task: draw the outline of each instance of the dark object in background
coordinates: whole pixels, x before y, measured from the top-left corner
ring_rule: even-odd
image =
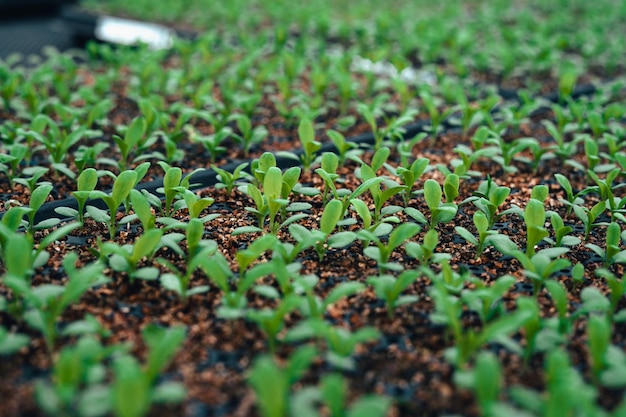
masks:
[[[71,30],[68,30],[64,22],[59,16],[62,7],[75,2],[75,0],[0,0],[0,59],[5,59],[10,55],[17,52],[25,56],[41,53],[43,46],[53,46],[60,50],[66,50],[80,45],[75,38]]]

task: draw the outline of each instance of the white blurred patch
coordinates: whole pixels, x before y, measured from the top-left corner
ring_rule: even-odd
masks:
[[[102,41],[126,45],[132,45],[139,42],[146,43],[151,49],[166,49],[171,47],[173,42],[174,32],[167,28],[160,25],[113,17],[103,16],[98,19],[96,26],[95,33],[96,38]]]
[[[408,83],[423,84],[433,85],[436,84],[436,76],[432,71],[422,70],[418,70],[408,67],[399,72],[395,66],[388,62],[374,62],[369,59],[357,56],[352,60],[351,71],[371,72],[376,74],[393,78],[399,77],[404,81]]]

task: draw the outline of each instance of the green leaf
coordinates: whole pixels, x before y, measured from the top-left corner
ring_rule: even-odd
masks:
[[[543,228],[545,221],[545,210],[544,203],[536,199],[530,199],[525,209],[524,214],[524,220],[528,228],[533,227]]]
[[[170,404],[182,402],[186,397],[186,388],[181,382],[170,381],[159,384],[153,391],[151,397],[154,403],[161,403]]]
[[[372,395],[359,398],[351,405],[346,417],[384,417],[391,404],[391,400],[389,398],[380,396],[374,396]]]
[[[332,199],[334,200],[329,201],[325,207],[320,220],[320,229],[324,234],[328,235],[332,232],[343,215],[343,204],[338,200]]]
[[[356,240],[358,236],[355,232],[345,231],[343,232],[339,232],[332,235],[328,238],[328,246],[332,248],[342,248],[347,246]]]
[[[163,233],[161,229],[151,229],[146,231],[135,241],[130,259],[136,264],[141,258],[145,256],[149,256],[157,247],[161,239]]]
[[[34,260],[32,254],[33,246],[27,236],[16,234],[5,244],[4,253],[4,261],[8,275],[18,278],[25,279],[33,267],[33,262]]]
[[[362,283],[358,282],[345,282],[337,285],[330,291],[324,300],[324,305],[327,306],[336,302],[340,299],[348,296],[353,295],[362,290],[366,287]]]
[[[130,170],[128,171],[123,171],[116,179],[112,190],[111,197],[113,198],[113,202],[116,204],[116,208],[124,201],[129,194],[131,189],[134,188],[137,178],[137,172]]]
[[[438,208],[441,203],[442,193],[441,187],[438,182],[432,179],[427,179],[424,185],[424,195],[428,208],[433,212]]]
[[[276,167],[272,167],[268,169],[265,175],[264,182],[263,181],[264,192],[267,197],[272,200],[280,198],[281,194],[282,186],[282,173],[280,169]]]
[[[145,377],[137,360],[130,356],[125,356],[118,358],[115,362],[115,378],[112,389],[113,409],[117,417],[142,417],[148,412],[150,401],[150,391],[149,382]]]
[[[93,168],[88,168],[83,170],[79,176],[77,181],[77,185],[78,191],[90,191],[94,190],[97,184],[98,178],[97,171]]]
[[[165,329],[154,325],[149,325],[145,327],[142,333],[144,339],[149,348],[148,357],[146,363],[146,374],[149,381],[153,382],[160,373],[166,368],[184,340],[186,335],[186,330],[184,326],[176,326]]]
[[[408,240],[416,235],[420,231],[421,227],[414,223],[404,223],[399,226],[390,234],[387,246],[392,250],[398,247]]]
[[[298,129],[298,135],[300,140],[305,150],[307,145],[315,141],[315,133],[313,125],[311,121],[307,118],[302,118],[299,124]]]
[[[479,242],[477,238],[470,232],[466,229],[462,227],[456,225],[455,230],[463,239],[464,239],[471,244],[475,246],[478,246]]]
[[[32,192],[29,203],[29,207],[36,211],[44,204],[48,196],[53,188],[53,186],[48,184],[43,184],[39,186]]]

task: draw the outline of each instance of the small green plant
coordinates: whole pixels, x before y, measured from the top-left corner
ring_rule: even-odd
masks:
[[[339,165],[343,166],[347,159],[358,156],[363,152],[358,149],[358,145],[355,143],[347,141],[342,133],[334,130],[327,130],[326,132],[329,138],[330,138],[336,149],[339,160]]]
[[[130,161],[129,160],[131,153],[134,152],[144,138],[148,127],[145,118],[139,117],[134,119],[129,127],[127,128],[123,138],[117,135],[113,135],[113,138],[121,154],[121,157],[118,163],[120,170],[126,170]]]
[[[91,192],[89,197],[102,199],[108,207],[108,213],[93,206],[87,206],[87,211],[94,220],[108,223],[109,233],[110,240],[114,238],[116,234],[117,228],[116,214],[118,209],[130,194],[136,183],[138,175],[136,171],[132,170],[128,170],[120,173],[115,180],[112,190],[110,194],[97,190]]]
[[[450,254],[440,253],[434,253],[439,243],[439,233],[434,229],[429,229],[424,236],[422,243],[410,241],[405,244],[405,250],[408,256],[418,260],[421,265],[427,265],[431,263],[438,263],[450,258]]]
[[[126,272],[132,284],[135,279],[150,280],[154,280],[158,278],[159,272],[158,268],[150,266],[137,268],[141,260],[145,257],[151,259],[160,247],[163,234],[163,230],[154,228],[145,231],[133,244],[127,244],[120,246],[112,242],[105,242],[100,245],[101,256],[110,256],[108,261],[110,266],[116,271],[121,272]]]
[[[275,289],[272,287],[263,287],[262,294],[268,296],[269,294],[270,298],[277,299],[278,303],[275,308],[252,309],[248,309],[246,313],[246,318],[251,321],[255,322],[261,329],[267,337],[269,352],[275,353],[278,340],[278,334],[284,327],[287,315],[297,308],[301,302],[301,297],[294,293],[289,294],[281,298],[277,291],[266,291],[270,288]]]
[[[60,207],[54,210],[60,214],[70,216],[76,218],[80,223],[84,223],[85,205],[91,194],[97,185],[98,179],[97,171],[93,168],[87,168],[82,171],[77,180],[77,190],[72,192],[73,197],[76,199],[78,208],[75,210],[69,207]]]
[[[481,211],[476,211],[473,216],[473,222],[477,232],[478,236],[473,235],[470,231],[463,227],[459,226],[455,226],[455,229],[458,234],[469,243],[476,247],[476,259],[480,258],[481,255],[485,248],[489,243],[489,237],[497,233],[493,230],[489,230],[489,221],[486,215]]]
[[[245,316],[247,303],[246,292],[253,287],[257,279],[270,274],[274,265],[268,262],[260,263],[250,267],[256,261],[267,251],[274,248],[276,244],[276,239],[274,235],[269,234],[254,240],[246,249],[238,251],[235,256],[238,267],[238,277],[233,272],[224,256],[219,251],[209,257],[203,257],[200,266],[204,272],[210,279],[223,293],[221,305],[217,312],[218,317],[233,319]]]
[[[455,383],[461,386],[472,390],[475,394],[482,417],[483,416],[487,417],[499,415],[494,413],[494,405],[498,403],[503,384],[502,368],[496,356],[489,352],[480,352],[475,361],[474,367],[470,370],[457,371],[454,376]]]
[[[584,246],[590,249],[602,258],[604,267],[607,268],[612,265],[618,263],[626,263],[626,250],[620,250],[621,236],[621,229],[618,223],[612,221],[607,228],[605,249],[604,249],[598,245],[589,243]]]
[[[392,252],[404,244],[410,239],[419,233],[421,227],[414,223],[403,223],[394,229],[389,236],[387,242],[384,242],[374,234],[366,230],[361,230],[356,233],[359,239],[369,242],[374,242],[376,246],[366,246],[363,251],[364,255],[376,261],[381,271],[389,270],[396,271],[403,270],[401,265],[389,262]]]
[[[416,302],[420,298],[416,295],[400,295],[420,276],[415,270],[405,270],[396,277],[389,274],[368,277],[367,282],[374,287],[375,292],[378,298],[384,300],[386,304],[388,317],[391,321],[394,317],[394,313],[396,308],[402,305]]]
[[[109,281],[102,273],[104,265],[97,263],[86,266],[78,271],[74,265],[77,259],[77,254],[71,253],[64,258],[63,267],[69,279],[65,285],[45,284],[35,287],[31,287],[30,283],[13,272],[9,276],[3,277],[3,283],[24,300],[29,308],[24,314],[24,318],[29,325],[43,334],[49,353],[53,352],[58,332],[57,327],[57,321],[65,310],[72,304],[78,301],[83,294],[92,286],[101,285]]]
[[[298,128],[298,136],[300,140],[303,151],[299,159],[302,164],[305,171],[309,171],[313,163],[317,157],[317,153],[323,144],[315,140],[315,132],[313,122],[305,117],[301,119]]]
[[[390,405],[390,399],[384,396],[370,395],[358,398],[347,407],[347,385],[345,380],[341,375],[333,373],[323,376],[318,387],[306,387],[295,393],[291,401],[291,415],[297,415],[305,417],[321,417],[320,409],[322,405],[328,409],[330,417],[383,417],[386,413]]]
[[[444,183],[444,193],[446,202],[442,204],[442,189],[438,182],[433,179],[428,179],[424,184],[424,197],[427,205],[430,210],[430,228],[434,230],[439,223],[446,223],[454,218],[457,214],[458,206],[453,201],[458,194],[459,178],[454,174],[450,174],[446,179]]]
[[[249,152],[251,147],[262,142],[268,134],[268,130],[263,126],[258,126],[252,129],[252,124],[250,118],[244,114],[234,115],[234,119],[241,134],[233,134],[233,137],[243,146],[244,156],[248,158]]]
[[[291,388],[296,382],[302,378],[309,368],[317,355],[316,349],[311,346],[305,346],[296,350],[291,356],[285,366],[279,366],[274,359],[267,355],[263,355],[256,358],[253,363],[248,375],[248,380],[257,397],[257,402],[260,413],[263,417],[287,417],[289,409],[289,400]]]
[[[602,214],[603,214],[606,208],[606,201],[601,201],[597,203],[590,209],[584,206],[574,205],[572,207],[575,214],[583,224],[585,229],[584,235],[584,239],[586,242],[589,238],[589,236],[594,227],[602,226],[608,224],[605,222],[596,222],[597,218]]]
[[[249,176],[244,170],[249,164],[245,162],[240,164],[234,169],[232,173],[218,167],[214,166],[210,167],[217,173],[219,181],[216,185],[216,189],[225,188],[227,195],[232,196],[232,192],[235,186],[241,185],[240,180],[247,180]]]
[[[176,382],[157,383],[157,379],[170,362],[185,338],[185,328],[181,326],[164,329],[151,324],[145,328],[142,333],[145,342],[148,348],[148,352],[145,364],[142,366],[136,358],[127,354],[116,357],[113,362],[113,371],[114,377],[110,386],[101,388],[104,392],[108,393],[109,400],[107,412],[112,411],[118,417],[141,417],[147,414],[153,403],[176,403],[184,400],[186,393],[183,385]]]

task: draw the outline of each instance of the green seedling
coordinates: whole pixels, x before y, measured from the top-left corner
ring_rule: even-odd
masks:
[[[339,165],[339,157],[335,154],[331,152],[325,152],[321,158],[321,167],[316,169],[315,172],[322,177],[325,183],[324,188],[322,195],[322,201],[325,205],[328,201],[328,196],[330,189],[326,184],[327,182],[334,184],[341,177],[337,173],[337,169]]]
[[[185,338],[185,327],[174,327],[167,329],[158,328],[154,324],[146,327],[142,333],[148,348],[148,355],[143,368],[133,356],[125,355],[115,358],[113,363],[114,377],[109,393],[112,410],[117,417],[141,417],[146,415],[153,403],[175,403],[183,401],[186,395],[184,386],[176,382],[169,382],[157,384],[157,379],[161,372],[166,368]]]
[[[626,310],[617,311],[618,304],[622,298],[626,293],[626,280],[624,277],[618,278],[610,271],[606,269],[601,268],[596,270],[596,275],[604,279],[610,290],[609,301],[610,299],[610,306],[607,313],[610,319],[615,319],[619,318],[621,321],[626,315]]]
[[[434,96],[428,91],[425,90],[420,92],[420,97],[427,112],[429,114],[431,123],[429,128],[431,135],[431,147],[435,144],[437,136],[441,128],[441,124],[451,115],[454,110],[454,107],[449,107],[442,110],[439,109],[439,105],[436,101]]]
[[[210,167],[217,173],[219,181],[215,186],[217,190],[225,187],[227,195],[232,196],[232,192],[235,187],[241,185],[240,181],[244,180],[248,181],[249,175],[244,170],[249,164],[245,162],[240,164],[236,167],[232,173],[218,167],[214,166]]]
[[[492,159],[500,165],[505,174],[517,172],[519,170],[513,164],[514,161],[519,154],[530,147],[532,142],[524,140],[526,138],[518,138],[511,141],[506,140],[502,135],[495,132],[491,132],[491,136],[487,139],[486,143],[493,146],[499,150],[499,154],[492,157]]]
[[[348,231],[340,232],[333,234],[337,224],[343,215],[342,211],[343,207],[341,201],[332,199],[325,207],[320,220],[319,230],[314,230],[310,231],[302,226],[295,224],[289,226],[290,234],[295,238],[298,243],[298,248],[300,251],[312,246],[314,247],[321,263],[327,250],[327,247],[332,248],[342,248],[350,244],[358,237],[356,233]]]
[[[612,184],[622,172],[621,168],[616,168],[608,172],[605,180],[601,180],[593,171],[589,170],[587,172],[588,176],[595,182],[598,187],[601,201],[605,201],[613,219],[618,219],[623,222],[626,222],[626,218],[623,214],[626,206],[626,197],[621,199],[614,196],[614,191],[624,186],[624,182],[616,185]]]
[[[466,178],[470,176],[480,176],[480,173],[471,170],[473,164],[481,158],[485,158],[490,159],[497,155],[498,151],[496,147],[486,147],[478,149],[471,149],[465,145],[459,144],[453,150],[459,155],[460,159],[455,159],[450,162],[454,169],[454,173],[461,177]]]
[[[299,159],[305,171],[310,171],[311,166],[317,157],[317,153],[323,144],[315,140],[315,132],[313,124],[308,118],[302,118],[298,127],[298,135],[303,151]]]
[[[534,295],[537,296],[543,285],[557,272],[569,267],[571,264],[569,260],[565,258],[559,258],[570,250],[565,247],[559,247],[543,249],[530,257],[518,249],[514,243],[507,238],[492,242],[497,249],[504,254],[515,257],[520,263],[524,270],[524,274],[532,281]]]
[[[50,170],[44,167],[38,166],[33,167],[27,167],[22,170],[22,175],[28,175],[31,177],[23,178],[14,178],[12,182],[20,184],[26,187],[31,193],[39,185],[45,185],[51,183],[48,181],[43,181],[39,182],[40,178]]]
[[[608,268],[611,265],[618,263],[626,263],[626,250],[620,250],[620,244],[622,239],[621,234],[621,229],[619,224],[615,222],[611,222],[607,228],[605,249],[595,244],[589,243],[584,246],[588,248],[602,258],[604,267]]]
[[[71,253],[66,256],[63,262],[63,266],[68,278],[66,285],[44,284],[33,288],[28,281],[12,273],[3,279],[3,283],[17,295],[24,300],[29,309],[24,313],[24,318],[29,325],[43,334],[49,353],[53,351],[56,338],[58,333],[57,322],[67,307],[78,301],[83,294],[91,287],[104,284],[110,281],[102,275],[104,265],[97,263],[89,265],[77,270],[74,265],[77,259],[77,254]]]
[[[357,345],[363,343],[376,340],[380,337],[380,332],[376,329],[372,327],[363,327],[356,331],[352,332],[345,328],[333,326],[325,321],[317,319],[309,319],[297,325],[288,331],[285,337],[285,341],[294,342],[314,338],[325,341],[329,350],[326,354],[326,359],[330,364],[339,368],[349,370],[354,369],[355,364],[352,356]]]
[[[256,394],[257,402],[261,416],[266,417],[287,417],[289,409],[289,400],[292,386],[303,377],[311,365],[317,354],[316,348],[309,346],[304,346],[295,351],[284,366],[279,366],[274,359],[267,355],[262,355],[255,359],[249,372],[248,377],[249,383]]]
[[[429,229],[424,236],[423,243],[412,242],[407,242],[405,245],[405,250],[407,255],[419,261],[421,265],[427,265],[431,263],[438,263],[450,258],[450,254],[435,253],[435,251],[439,242],[439,237],[438,232],[434,229]]]
[[[424,187],[424,197],[431,213],[430,229],[434,229],[439,223],[445,223],[451,220],[457,213],[458,207],[453,201],[458,196],[459,178],[456,174],[450,174],[445,178],[443,189],[446,202],[441,204],[442,193],[440,185],[434,180],[430,179],[425,182]]]
[[[401,295],[408,287],[412,285],[419,276],[417,272],[413,270],[406,270],[396,277],[389,274],[385,274],[377,276],[371,276],[367,278],[367,283],[373,286],[375,292],[378,298],[385,301],[387,310],[388,317],[391,321],[394,317],[395,309],[402,305],[413,303],[418,301],[419,297],[416,295]]]
[[[555,308],[558,314],[557,320],[559,334],[566,335],[571,331],[573,318],[568,317],[568,303],[569,305],[567,290],[559,281],[545,281],[544,284],[554,303]]]
[[[112,190],[110,194],[97,190],[91,192],[89,197],[102,199],[108,207],[108,213],[93,206],[87,206],[87,211],[94,220],[108,223],[110,240],[114,238],[117,230],[116,214],[118,209],[130,194],[136,183],[138,175],[136,171],[131,170],[121,172],[115,180]]]
[[[486,215],[481,211],[476,211],[473,216],[473,220],[478,236],[473,235],[470,231],[463,227],[459,226],[454,227],[456,231],[464,240],[476,247],[476,255],[475,259],[479,258],[487,245],[489,245],[489,237],[496,234],[497,232],[489,229],[489,221]]]
[[[120,246],[112,242],[105,242],[100,245],[101,256],[105,257],[109,256],[109,264],[114,271],[126,272],[132,284],[135,279],[150,280],[155,280],[159,275],[159,270],[155,267],[148,267],[136,268],[142,259],[146,257],[150,260],[161,246],[161,242],[163,235],[163,230],[154,228],[145,231],[133,244],[127,244]]]
[[[87,130],[85,126],[74,129],[69,133],[59,127],[59,125],[48,116],[43,114],[35,116],[31,123],[31,129],[27,134],[39,142],[44,146],[48,153],[53,166],[62,164],[71,147],[73,146],[86,135]],[[68,176],[72,177],[72,173]]]
[[[11,355],[19,351],[24,347],[29,345],[30,341],[30,337],[26,334],[14,332],[10,332],[4,327],[0,325],[0,356]]]
[[[587,344],[591,359],[591,368],[594,379],[596,383],[599,382],[602,371],[607,368],[607,362],[606,358],[611,341],[611,326],[608,317],[596,315],[590,315],[587,324]]]
[[[576,136],[571,140],[566,140],[562,132],[549,120],[543,120],[542,122],[551,138],[557,143],[549,147],[550,151],[552,151],[559,157],[561,161],[567,164],[571,163],[570,159],[577,151],[577,146],[582,137]]]
[[[522,328],[526,321],[530,319],[530,313],[519,309],[511,313],[490,321],[479,330],[464,327],[461,316],[463,310],[461,300],[450,294],[443,280],[436,279],[430,293],[435,303],[435,312],[430,314],[433,322],[444,324],[448,327],[448,331],[454,339],[454,345],[446,350],[445,355],[446,359],[455,364],[458,369],[463,369],[480,348],[486,344],[506,337]]]
[[[597,393],[593,388],[585,384],[580,374],[571,366],[568,354],[560,348],[549,353],[546,363],[546,391],[541,393],[519,386],[514,386],[509,391],[510,398],[524,409],[529,411],[534,415],[539,415],[547,417],[556,417],[565,415],[580,416],[590,416],[599,417],[607,415],[597,409],[596,402]]]
[[[353,281],[349,282],[344,282],[334,286],[332,290],[322,299],[314,294],[314,288],[319,280],[315,275],[299,276],[293,286],[295,292],[305,294],[307,300],[303,300],[300,306],[300,310],[303,315],[313,320],[322,320],[325,313],[329,306],[337,302],[341,299],[354,295],[365,289],[365,287],[362,283]]]
[[[385,189],[381,189],[380,183],[372,185],[368,188],[374,201],[374,212],[372,218],[373,223],[380,223],[383,215],[383,206],[386,214],[390,214],[394,211],[401,211],[401,207],[388,205],[385,207],[387,202],[395,196],[400,194],[406,191],[405,187],[401,186],[394,181],[384,179]],[[388,148],[382,147],[377,150],[373,157],[371,167],[364,163],[361,166],[360,172],[363,182],[377,178],[376,172],[383,164],[390,152]]]
[[[278,230],[291,224],[307,216],[305,213],[301,213],[292,215],[287,218],[287,212],[304,210],[310,208],[310,204],[297,203],[289,204],[289,197],[300,176],[301,171],[299,167],[293,167],[282,173],[278,167],[270,166],[264,173],[256,173],[263,181],[263,193],[253,184],[247,184],[240,189],[250,196],[256,205],[256,208],[246,207],[245,210],[251,212],[257,217],[258,227],[241,227],[234,230],[234,235],[239,234],[253,232],[263,232],[263,228],[265,224],[265,220],[269,217],[269,230],[271,234],[276,234]],[[279,214],[282,219],[282,224],[277,217]]]
[[[247,319],[256,323],[267,337],[269,351],[273,354],[276,350],[279,332],[284,328],[287,316],[301,304],[301,297],[294,293],[289,294],[281,299],[280,295],[277,291],[263,291],[263,295],[270,295],[270,298],[277,299],[279,304],[273,309],[268,308],[260,309],[251,309],[247,310],[246,315]],[[269,287],[262,287],[266,290]]]
[[[481,415],[487,417],[499,415],[494,412],[494,406],[498,403],[503,384],[502,368],[496,356],[489,352],[480,352],[477,356],[474,367],[470,370],[457,371],[454,376],[455,383],[474,392]]]
[[[222,302],[217,312],[218,316],[223,318],[234,319],[245,316],[247,303],[246,292],[253,287],[257,279],[272,273],[273,264],[268,262],[258,264],[248,269],[252,263],[257,261],[265,252],[275,247],[276,239],[274,235],[264,235],[251,243],[246,249],[238,251],[235,255],[239,270],[237,279],[235,274],[231,269],[227,261],[221,253],[217,252],[211,257],[204,258],[200,266],[209,279],[222,291]]]
[[[163,192],[165,196],[165,216],[170,216],[173,202],[180,192],[177,188],[181,185],[182,175],[182,170],[177,167],[170,167],[165,164],[160,164],[164,170],[165,174],[163,178]]]
[[[391,174],[399,177],[404,188],[403,193],[404,205],[408,208],[410,199],[413,195],[415,185],[422,175],[429,168],[429,162],[428,158],[418,158],[411,165],[405,168],[404,164],[399,167],[394,168],[389,165],[385,165]]]
[[[377,119],[385,114],[382,109],[378,107],[371,108],[371,107],[364,103],[357,103],[357,111],[365,120],[369,125],[374,137],[374,149],[378,149],[382,147],[385,139],[397,140],[401,139],[404,132],[403,126],[413,121],[418,113],[418,111],[414,109],[407,109],[405,112],[398,116],[393,118],[385,118],[385,127],[380,127]]]
[[[239,114],[233,117],[241,134],[233,134],[233,136],[243,147],[244,155],[247,159],[251,147],[262,142],[268,134],[268,130],[263,126],[258,126],[252,129],[252,124],[250,119],[248,116]]]
[[[521,297],[517,299],[517,308],[523,311],[527,311],[529,315],[529,319],[525,322],[523,326],[526,343],[524,347],[523,357],[525,366],[528,366],[533,353],[535,353],[537,342],[537,338],[543,326],[538,303],[536,299],[532,297]]]
[[[374,216],[370,210],[368,204],[361,199],[355,198],[351,202],[352,207],[359,217],[363,225],[362,229],[366,232],[373,233],[375,236],[380,237],[389,234],[393,229],[393,224],[401,223],[399,217],[395,215],[398,211],[401,211],[401,207],[392,205],[381,208],[379,219],[374,222]],[[363,241],[365,246],[369,245],[369,239],[364,239]],[[345,221],[341,225],[348,225]]]
[[[480,279],[470,279],[477,288],[471,290],[465,289],[461,291],[461,299],[468,309],[477,313],[483,323],[484,324],[498,316],[504,313],[504,308],[500,301],[504,295],[508,292],[517,279],[510,275],[505,275],[500,277],[488,286]]]
[[[128,166],[130,154],[134,152],[146,135],[148,126],[144,117],[137,117],[132,121],[131,125],[127,128],[123,138],[117,135],[113,135],[113,139],[117,145],[121,155],[121,157],[118,163],[121,170],[126,170]]]
[[[26,281],[30,281],[30,276],[36,268],[43,266],[48,262],[50,255],[45,249],[56,241],[61,239],[75,229],[82,226],[78,223],[71,223],[54,229],[43,238],[35,248],[32,236],[19,233],[15,231],[21,221],[21,215],[24,212],[18,207],[12,209],[7,212],[0,223],[0,242],[2,245],[2,257],[7,277],[12,277]]]
[[[206,258],[214,255],[217,250],[217,242],[210,240],[199,240],[202,235],[197,231],[204,232],[202,222],[198,219],[191,219],[187,231],[188,254],[186,260],[186,267],[185,272],[180,271],[173,263],[163,258],[156,258],[157,262],[167,267],[172,272],[166,273],[161,273],[160,278],[161,286],[178,294],[184,302],[192,295],[206,293],[210,288],[206,285],[198,285],[189,290],[189,285],[193,275],[197,268],[201,267]]]
[[[222,145],[226,139],[233,135],[232,129],[228,127],[223,127],[212,134],[205,136],[198,134],[193,128],[189,128],[187,131],[192,141],[201,143],[209,154],[211,164],[215,164],[218,157],[227,151],[226,147]]]
[[[77,218],[80,223],[84,223],[84,217],[85,205],[91,194],[97,185],[98,179],[97,171],[92,168],[84,169],[79,176],[77,182],[77,190],[71,193],[77,201],[78,209],[74,214],[73,209],[65,208],[60,208],[56,210],[57,213],[66,215],[70,215]]]
[[[94,416],[104,415],[111,409],[111,402],[109,388],[104,384],[107,372],[105,361],[118,354],[123,354],[130,350],[130,345],[115,345],[105,348],[94,335],[87,335],[80,338],[75,344],[64,347],[54,359],[51,381],[40,380],[35,382],[35,398],[40,408],[47,414],[51,416],[65,415]]]
[[[552,225],[554,232],[555,239],[545,238],[546,241],[558,247],[561,246],[574,246],[578,245],[581,241],[580,239],[574,236],[569,235],[574,229],[570,226],[565,226],[565,225],[562,219],[558,214],[559,213],[552,212],[550,216]]]
[[[341,375],[333,373],[323,376],[318,387],[306,387],[294,394],[290,405],[291,415],[298,415],[302,417],[320,417],[328,414],[322,414],[320,408],[323,406],[327,408],[330,417],[382,417],[386,415],[387,411],[391,404],[390,398],[376,395],[368,395],[357,399],[347,406],[347,385],[345,380]]]
[[[354,143],[346,141],[346,140],[343,134],[337,131],[333,130],[327,130],[326,132],[329,138],[330,138],[336,149],[339,160],[338,162],[340,166],[343,166],[348,159],[353,157],[357,157],[363,152],[358,149],[358,145]]]
[[[594,205],[591,209],[589,209],[583,206],[574,205],[572,207],[576,215],[583,224],[585,228],[584,240],[587,241],[592,229],[599,226],[608,225],[604,222],[596,223],[596,219],[605,211],[606,207],[606,201],[600,201]]]
[[[510,188],[502,186],[498,186],[489,176],[487,180],[482,182],[479,186],[477,191],[473,193],[473,196],[463,201],[461,204],[468,202],[472,202],[478,209],[486,215],[488,222],[488,230],[492,229],[494,225],[502,216],[508,212],[498,213],[498,209],[506,200],[510,193]]]
[[[6,146],[7,152],[0,154],[0,172],[4,173],[11,183],[18,173],[20,166],[24,161],[28,152],[28,147],[18,143],[14,143],[14,144]]]
[[[544,238],[549,236],[549,233],[545,227],[545,221],[546,219],[543,201],[531,198],[528,203],[524,211],[523,219],[526,226],[526,257],[531,258],[535,253],[535,248]]]
[[[201,197],[188,189],[188,185],[174,187],[176,191],[182,194],[183,198],[174,205],[174,211],[177,211],[186,207],[190,219],[199,218],[205,223],[219,217],[219,214],[211,214],[201,217],[202,211],[213,204],[215,200],[210,197]]]
[[[414,223],[402,223],[390,233],[387,243],[383,242],[378,236],[366,230],[361,230],[357,232],[357,237],[362,240],[368,242],[374,242],[375,246],[368,246],[363,249],[363,254],[376,261],[380,270],[383,271],[387,270],[398,271],[402,270],[401,266],[389,261],[392,253],[401,246],[420,232],[420,226]]]
[[[49,228],[58,224],[60,220],[56,218],[47,219],[35,225],[35,218],[37,211],[41,208],[48,198],[54,186],[47,184],[37,185],[39,186],[32,191],[29,202],[29,206],[26,211],[26,215],[28,219],[28,230],[30,234],[33,234],[35,230]]]

